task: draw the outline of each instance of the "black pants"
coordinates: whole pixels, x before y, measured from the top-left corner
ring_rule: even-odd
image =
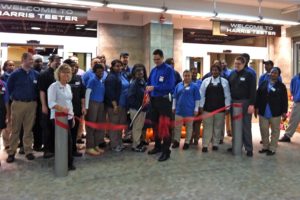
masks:
[[[41,118],[41,125],[43,132],[43,138],[44,150],[45,152],[49,152],[54,153],[54,135],[55,131],[54,124],[54,120],[50,120],[50,116],[51,115],[42,113]],[[50,114],[50,111],[49,112]]]
[[[73,153],[77,152],[77,145],[76,147],[77,137],[79,125],[80,124],[79,120],[75,119],[75,126],[72,128],[71,129],[72,147],[72,152],[75,152]]]
[[[158,132],[158,128],[159,120],[160,116],[164,116],[168,117],[171,121],[172,115],[172,104],[169,100],[168,98],[160,97],[152,97],[151,100],[151,111],[152,117],[153,129],[155,140],[155,148],[160,149],[161,149],[163,153],[170,154],[171,136],[171,127],[169,127],[169,136],[167,137],[161,138],[159,133]],[[163,139],[163,143],[161,143],[162,141]]]

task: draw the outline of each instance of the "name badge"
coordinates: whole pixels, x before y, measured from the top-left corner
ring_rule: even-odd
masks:
[[[271,89],[271,91],[275,92],[277,90],[273,87],[269,88]]]
[[[4,92],[6,91],[5,87],[2,87],[1,91]]]
[[[185,90],[190,90],[190,87],[186,87]]]
[[[75,82],[75,85],[80,85],[80,82]]]
[[[159,82],[164,82],[164,77],[162,76],[159,77]]]
[[[36,84],[37,84],[37,80],[33,80],[33,83]]]
[[[241,77],[240,80],[241,81],[245,81],[245,77]]]

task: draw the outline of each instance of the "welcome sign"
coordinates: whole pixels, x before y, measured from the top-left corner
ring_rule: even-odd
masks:
[[[277,25],[261,24],[252,23],[236,22],[226,22],[220,21],[220,33],[228,35],[239,35],[258,36],[273,36],[280,37],[281,35],[281,26]]]
[[[87,9],[77,9],[66,7],[66,8],[50,6],[38,5],[27,4],[17,3],[3,2],[5,3],[0,3],[0,19],[10,19],[17,20],[15,19],[23,20],[38,21],[53,22],[66,23],[79,24],[83,24],[87,23]]]

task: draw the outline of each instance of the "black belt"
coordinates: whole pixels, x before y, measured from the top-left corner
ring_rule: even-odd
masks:
[[[33,102],[37,100],[27,99],[14,99],[13,101],[26,102]]]

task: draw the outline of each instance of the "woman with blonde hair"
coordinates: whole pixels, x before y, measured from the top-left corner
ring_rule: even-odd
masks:
[[[73,164],[72,147],[72,140],[70,132],[70,130],[74,125],[74,115],[72,101],[72,93],[70,85],[67,83],[71,81],[72,76],[72,72],[71,67],[67,64],[62,64],[57,68],[55,72],[55,76],[56,82],[52,83],[48,89],[48,105],[51,110],[50,120],[55,120],[55,112],[62,112],[68,114],[68,122],[69,126],[68,133],[68,166],[69,170],[74,170],[76,169]]]

